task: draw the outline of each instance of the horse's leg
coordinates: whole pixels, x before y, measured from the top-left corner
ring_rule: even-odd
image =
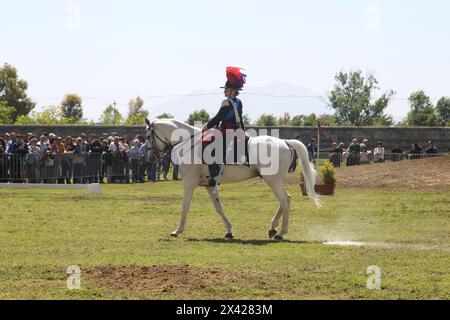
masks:
[[[232,224],[224,212],[219,196],[218,191],[215,195],[213,192],[214,188],[210,188],[208,187],[207,189],[213,203],[217,212],[222,219],[225,225],[227,232],[225,238],[229,239],[233,239]]]
[[[275,217],[274,222],[276,222],[278,216],[282,216],[283,218],[281,230],[276,234],[275,239],[278,240],[282,240],[284,235],[288,233],[289,218],[291,201],[291,196],[288,194],[283,185],[283,180],[277,179],[272,179],[272,177],[265,177],[264,179],[270,187],[279,201],[280,203],[280,207]],[[274,231],[274,226],[272,223],[272,229],[270,230],[269,235],[272,235]]]
[[[271,238],[275,237],[278,232],[276,229],[279,224],[279,222],[283,213],[281,206],[280,206],[273,219],[271,228],[269,232],[269,238]]]
[[[176,237],[180,234],[184,232],[188,213],[189,212],[193,194],[195,187],[185,185],[184,190],[184,195],[182,209],[182,213],[179,226],[178,229],[174,231],[171,235],[172,237]]]
[[[286,204],[286,208],[283,212],[283,219],[282,226],[280,231],[275,238],[278,239],[282,240],[284,235],[286,235],[288,232],[289,223],[291,206],[291,196],[283,187],[283,192],[282,194],[283,200]]]

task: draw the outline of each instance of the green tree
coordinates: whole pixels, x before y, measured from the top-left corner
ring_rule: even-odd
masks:
[[[67,119],[70,124],[74,124],[80,121],[83,117],[83,113],[82,98],[78,95],[74,93],[71,93],[66,95],[60,105],[62,116],[63,118]]]
[[[122,124],[124,121],[123,117],[119,111],[118,109],[111,105],[109,105],[102,113],[101,117],[100,118],[99,124],[109,126],[113,126]],[[142,123],[145,123],[145,119],[144,122]]]
[[[190,125],[194,125],[196,121],[197,122],[206,123],[209,121],[210,117],[209,113],[204,109],[193,112],[193,113],[190,114],[187,120],[187,123]]]
[[[345,124],[356,126],[368,126],[372,125],[381,118],[386,117],[385,111],[389,104],[394,93],[392,90],[385,93],[378,99],[372,102],[372,96],[373,92],[380,89],[378,85],[378,80],[371,74],[366,78],[362,75],[362,71],[352,71],[348,73],[340,72],[335,77],[336,83],[329,95],[330,106],[335,112],[336,123],[340,125]]]
[[[257,126],[268,127],[272,127],[277,126],[278,122],[277,119],[274,115],[270,115],[264,114],[257,120],[256,124]]]
[[[318,119],[315,113],[313,113],[304,117],[303,122],[304,126],[308,126],[311,127],[313,126],[317,126],[318,122]]]
[[[20,125],[30,125],[35,124],[33,120],[30,116],[31,115],[21,115],[16,119],[15,124]]]
[[[23,115],[18,117],[15,124],[20,124],[49,125],[62,125],[71,124],[70,120],[63,117],[62,112],[60,107],[54,106],[47,106],[42,108],[40,112],[33,111],[28,115]]]
[[[13,123],[12,116],[15,111],[16,110],[12,107],[7,106],[5,102],[0,101],[0,124],[11,124]]]
[[[290,126],[291,124],[291,117],[289,113],[285,112],[282,117],[279,118],[278,123],[279,126]]]
[[[322,126],[332,127],[337,125],[336,118],[332,115],[328,114],[324,114],[319,117],[319,120]]]
[[[444,125],[450,123],[450,98],[448,97],[443,97],[437,102],[436,109],[437,115],[440,122]]]
[[[145,119],[147,119],[149,115],[149,113],[144,107],[144,100],[140,97],[138,96],[135,100],[131,99],[129,102],[129,111],[128,116],[126,122],[127,125],[142,125],[145,123]]]
[[[73,123],[72,119],[68,119],[63,116],[61,109],[56,106],[48,106],[43,108],[41,112],[31,112],[31,118],[33,123],[39,125],[61,125]]]
[[[161,114],[161,115],[156,118],[158,119],[174,119],[174,116],[168,113],[165,113]]]
[[[298,116],[294,116],[291,121],[291,125],[294,126],[303,126],[304,124],[304,115],[296,115]]]
[[[411,94],[409,98],[409,102],[411,110],[408,114],[406,118],[406,123],[410,126],[438,126],[439,122],[433,105],[430,98],[426,95],[424,91],[418,91]]]
[[[374,121],[373,126],[379,127],[383,127],[392,126],[395,124],[394,121],[394,119],[392,115],[385,115],[379,118]]]
[[[248,114],[244,114],[243,117],[242,122],[243,120],[244,124],[246,127],[251,125],[251,120]]]
[[[4,108],[15,108],[9,117],[11,118],[11,123],[15,122],[18,117],[22,115],[28,115],[35,106],[35,103],[28,97],[26,92],[28,88],[27,82],[18,78],[17,70],[12,66],[8,64],[4,64],[4,66],[0,68],[0,102]],[[4,113],[6,109],[3,110]]]

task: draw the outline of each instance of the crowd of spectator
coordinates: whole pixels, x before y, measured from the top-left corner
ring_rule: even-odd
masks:
[[[143,183],[144,181],[155,182],[168,179],[170,168],[173,167],[173,179],[178,181],[178,167],[171,162],[171,152],[169,148],[164,151],[161,159],[157,159],[145,143],[145,138],[139,135],[130,141],[114,132],[111,136],[98,138],[93,134],[89,136],[82,134],[78,138],[66,137],[59,137],[52,133],[45,133],[38,137],[31,133],[24,135],[12,133],[6,133],[4,137],[0,137],[0,183],[13,182],[73,184],[96,183]],[[368,139],[363,139],[361,143],[355,138],[348,146],[343,143],[333,143],[328,153],[328,158],[335,167],[350,166],[389,161],[414,160],[439,155],[439,151],[432,141],[428,141],[428,147],[424,148],[417,143],[412,144],[410,149],[405,151],[397,145],[393,146],[389,154],[380,140],[372,148]],[[316,140],[313,138],[307,147],[311,162],[320,157]]]
[[[66,137],[59,137],[52,133],[45,133],[38,137],[31,133],[24,135],[12,133],[7,133],[4,137],[0,137],[0,183],[10,182],[17,183],[47,183],[70,184],[99,183],[141,183],[145,181],[156,182],[162,180],[167,180],[171,165],[173,165],[173,179],[178,181],[178,167],[171,162],[171,150],[165,150],[161,159],[157,160],[153,153],[145,143],[145,139],[141,136],[137,136],[130,141],[126,138],[114,133],[108,137],[97,138],[94,134],[88,136],[82,133],[78,138]]]
[[[344,164],[347,166],[352,166],[372,163],[382,163],[388,160],[396,162],[407,159],[412,160],[420,159],[426,157],[431,157],[439,155],[439,151],[437,147],[435,147],[433,141],[428,141],[428,147],[425,149],[417,143],[414,143],[409,150],[405,151],[397,145],[393,146],[389,154],[386,150],[381,141],[376,142],[375,148],[371,149],[369,143],[369,139],[364,139],[360,144],[358,139],[354,138],[349,146],[343,143],[338,144],[333,142],[328,154],[330,162],[336,167],[340,167]],[[307,148],[311,159],[318,158],[316,141],[314,138]]]
[[[361,143],[355,138],[348,146],[344,143],[339,143],[333,142],[331,148],[328,152],[328,158],[335,167],[362,165],[372,163],[382,163],[388,160],[396,162],[408,159],[409,160],[414,160],[426,157],[431,157],[439,155],[439,149],[434,145],[433,141],[428,141],[428,147],[424,148],[417,143],[414,143],[409,150],[405,151],[398,145],[394,145],[390,150],[386,150],[382,142],[378,141],[373,148],[371,147],[368,138],[363,139]],[[312,139],[310,143],[307,146],[310,162],[320,157],[316,139]]]

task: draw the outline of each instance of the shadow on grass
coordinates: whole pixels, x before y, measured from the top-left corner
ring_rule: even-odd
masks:
[[[186,239],[182,241],[191,242],[202,242],[220,244],[230,244],[251,245],[255,246],[276,245],[281,243],[290,244],[296,244],[300,245],[311,244],[322,244],[321,242],[307,241],[284,240],[280,241],[274,240],[248,240],[234,239],[230,240],[221,238],[211,239],[186,238]],[[169,241],[174,241],[177,239],[161,239],[160,241],[171,242]]]

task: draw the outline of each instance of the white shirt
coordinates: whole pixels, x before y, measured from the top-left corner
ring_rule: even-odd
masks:
[[[46,153],[49,145],[48,143],[39,141],[37,144],[37,145],[40,149],[40,151],[42,154]]]
[[[122,144],[120,142],[117,147],[113,141],[109,147],[109,149],[111,152],[124,151],[124,148]]]
[[[374,149],[374,153],[375,157],[384,158],[385,153],[385,149],[382,147],[378,147]]]

